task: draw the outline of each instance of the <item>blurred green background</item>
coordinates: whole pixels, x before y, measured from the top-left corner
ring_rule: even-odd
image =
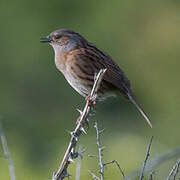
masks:
[[[62,75],[55,67],[53,49],[47,44],[40,44],[40,38],[59,28],[67,28],[78,32],[100,48],[109,53],[125,72],[131,81],[133,89],[137,98],[152,121],[153,129],[149,128],[145,121],[133,106],[122,98],[116,99],[111,98],[104,102],[99,103],[96,109],[96,115],[90,118],[90,131],[81,138],[80,144],[87,148],[82,162],[81,179],[92,179],[87,170],[97,172],[98,166],[97,159],[89,158],[87,154],[97,154],[95,135],[95,131],[93,127],[93,121],[98,120],[99,126],[106,129],[101,142],[107,147],[104,151],[104,161],[107,162],[116,159],[120,164],[126,175],[142,166],[150,136],[154,135],[151,156],[158,155],[180,146],[180,85],[179,81],[180,51],[180,3],[176,0],[169,1],[163,0],[156,1],[132,0],[102,0],[98,1],[94,0],[89,1],[81,0],[27,1],[21,0],[0,0],[0,14],[1,24],[0,33],[1,37],[0,44],[0,114],[3,118],[2,121],[8,144],[14,163],[17,180],[51,179],[52,173],[56,170],[66,148],[70,137],[66,130],[73,130],[78,113],[75,108],[82,109],[85,100],[71,88]],[[159,166],[156,170],[155,179],[164,179],[168,174],[176,158]],[[9,179],[7,160],[3,156],[0,160],[0,179],[5,180]],[[107,179],[120,179],[118,169],[112,165],[104,169]],[[69,172],[74,180],[76,164],[70,166]],[[0,156],[4,155],[1,145],[0,147]]]

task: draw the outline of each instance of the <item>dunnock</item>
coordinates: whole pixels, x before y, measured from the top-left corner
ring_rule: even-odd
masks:
[[[103,99],[106,97],[116,95],[122,95],[133,103],[145,119],[151,128],[152,126],[147,116],[139,105],[138,105],[132,92],[130,82],[123,71],[120,68],[112,59],[109,55],[105,53],[89,42],[83,37],[79,34],[73,31],[65,29],[60,29],[51,33],[49,36],[41,38],[41,42],[48,42],[53,48],[55,52],[55,62],[57,69],[61,71],[64,76],[71,86],[80,94],[86,98],[90,93],[94,82],[94,77],[95,73],[98,73],[100,69],[107,69],[100,86],[98,93],[98,98]]]

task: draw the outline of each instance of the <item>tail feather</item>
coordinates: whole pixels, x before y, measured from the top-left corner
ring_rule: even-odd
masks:
[[[149,119],[145,113],[142,109],[138,103],[137,105],[137,103],[133,97],[129,94],[128,95],[129,100],[133,103],[141,114],[145,119],[151,128],[152,128],[152,125]]]

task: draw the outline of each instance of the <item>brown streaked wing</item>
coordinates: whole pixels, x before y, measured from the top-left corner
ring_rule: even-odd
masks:
[[[123,93],[126,97],[127,93],[132,94],[130,86],[130,82],[124,73],[119,67],[112,59],[109,55],[107,55],[103,52],[98,49],[92,45],[91,45],[87,47],[89,48],[81,48],[81,50],[77,51],[78,60],[80,64],[88,65],[92,76],[94,76],[95,71],[97,73],[100,69],[107,68],[107,71],[104,76],[103,79],[114,86],[114,87],[119,89],[121,93]]]

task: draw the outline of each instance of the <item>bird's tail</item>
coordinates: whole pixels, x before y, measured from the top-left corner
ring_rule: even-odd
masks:
[[[128,93],[128,97],[131,102],[135,105],[138,110],[145,119],[151,128],[152,128],[152,125],[149,119],[145,113],[142,109],[139,104],[138,105],[133,96]]]

